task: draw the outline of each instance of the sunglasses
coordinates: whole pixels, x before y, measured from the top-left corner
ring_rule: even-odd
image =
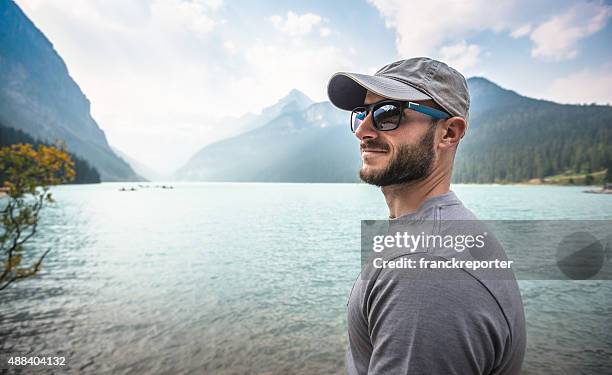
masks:
[[[442,111],[423,105],[412,102],[405,102],[393,100],[384,100],[365,106],[361,106],[352,110],[350,123],[352,132],[355,132],[364,121],[368,114],[372,112],[372,116],[374,128],[380,131],[390,131],[398,128],[402,120],[404,112],[403,109],[407,108],[427,115],[435,119],[447,119],[452,116]]]

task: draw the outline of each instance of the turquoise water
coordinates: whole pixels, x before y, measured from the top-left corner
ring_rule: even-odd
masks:
[[[46,259],[41,277],[15,285],[0,294],[0,347],[1,351],[69,352],[73,373],[115,373],[314,374],[343,373],[346,338],[346,301],[360,264],[360,219],[387,218],[383,197],[377,189],[363,184],[260,184],[204,183],[200,184],[174,184],[175,190],[141,189],[136,185],[110,184],[59,187],[54,190],[57,203],[45,209],[39,234],[33,244],[35,250],[54,249]],[[528,323],[528,350],[524,373],[588,374],[606,372],[612,357],[612,281],[520,281]],[[581,187],[460,185],[452,187],[459,197],[483,219],[612,219],[612,196],[584,194]],[[121,186],[136,186],[138,191],[118,192]]]

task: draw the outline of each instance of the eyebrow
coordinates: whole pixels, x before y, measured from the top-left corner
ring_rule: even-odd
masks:
[[[380,97],[382,99],[379,99],[371,101],[368,102],[365,98],[364,101],[363,105],[367,106],[368,105],[372,104],[385,100],[395,100],[395,99]]]
[[[367,105],[378,102],[384,100],[395,100],[391,98],[386,98],[379,95],[373,92],[368,90],[364,98],[364,101],[363,105]],[[366,102],[367,98],[374,96],[375,98],[375,100],[374,101]]]

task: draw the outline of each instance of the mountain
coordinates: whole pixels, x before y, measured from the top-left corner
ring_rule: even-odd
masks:
[[[314,103],[312,100],[299,90],[293,89],[289,93],[274,104],[263,109],[260,114],[247,113],[238,118],[230,117],[226,117],[220,121],[221,126],[226,126],[231,123],[230,136],[234,136],[259,127],[271,121],[283,113],[287,113],[304,110]]]
[[[165,181],[170,179],[169,176],[159,173],[152,168],[146,165],[113,146],[111,146],[112,151],[131,166],[131,168],[140,176],[150,181]]]
[[[102,180],[136,180],[140,179],[127,163],[116,156],[111,149],[104,134],[90,114],[90,103],[77,84],[71,77],[64,62],[45,35],[35,26],[12,0],[1,0],[0,8],[0,122],[5,125],[22,131],[41,141],[50,142],[57,140],[64,140],[69,151],[86,160],[98,170]]]
[[[304,110],[283,113],[263,126],[238,136],[214,143],[202,149],[182,168],[175,175],[178,179],[212,181],[254,181],[277,182],[356,182],[357,171],[356,167],[359,163],[359,154],[355,151],[357,144],[353,134],[348,129],[348,121],[345,113],[335,108],[328,102],[313,104]]]
[[[278,102],[271,106],[264,108],[258,120],[264,123],[267,122],[277,117],[283,113],[289,113],[306,109],[314,103],[310,98],[300,91],[296,89],[292,89],[285,97],[281,98]]]
[[[460,143],[455,163],[453,182],[516,182],[568,172],[589,173],[603,170],[609,165],[612,154],[612,107],[597,105],[565,105],[529,98],[502,88],[485,78],[476,77],[468,79],[472,104],[467,135]],[[356,182],[360,162],[357,139],[349,130],[349,113],[334,108],[329,102],[315,103],[303,110],[286,111],[267,123],[243,134],[208,145],[191,158],[175,175],[178,179],[208,181],[323,182]]]

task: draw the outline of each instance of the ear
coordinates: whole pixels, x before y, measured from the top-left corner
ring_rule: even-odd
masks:
[[[465,134],[466,129],[467,125],[464,119],[459,117],[453,117],[448,119],[443,122],[441,127],[443,131],[439,146],[442,149],[448,149],[456,147],[456,146]]]

